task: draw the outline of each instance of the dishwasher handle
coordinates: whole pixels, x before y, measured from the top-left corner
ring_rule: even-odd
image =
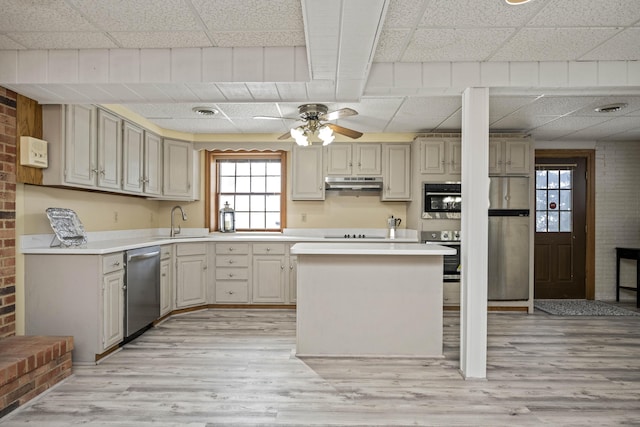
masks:
[[[156,256],[159,256],[160,252],[161,251],[156,251],[152,252],[144,253],[140,254],[128,255],[127,260],[128,261],[144,259],[152,258]]]

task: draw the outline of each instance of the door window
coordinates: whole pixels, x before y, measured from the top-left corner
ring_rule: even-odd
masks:
[[[573,170],[569,169],[540,169],[536,171],[536,232],[572,232],[572,210]]]

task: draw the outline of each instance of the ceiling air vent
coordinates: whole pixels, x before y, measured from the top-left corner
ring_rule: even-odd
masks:
[[[595,112],[604,113],[610,113],[619,111],[626,107],[628,105],[625,103],[616,103],[614,104],[610,104],[598,107],[594,109]]]

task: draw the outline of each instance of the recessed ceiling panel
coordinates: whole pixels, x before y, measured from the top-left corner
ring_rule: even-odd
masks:
[[[419,28],[414,34],[402,58],[403,62],[455,61],[481,61],[486,60],[496,47],[503,43],[514,33],[514,29],[510,28],[482,29],[454,29],[450,28],[434,29],[427,29]]]
[[[107,1],[95,0],[68,0],[73,3],[80,12],[100,28],[107,28],[111,31],[167,31],[171,30],[182,31],[194,31],[203,29],[189,7],[186,7],[185,2],[181,0],[111,0]]]
[[[584,54],[613,36],[618,30],[611,28],[524,28],[518,32],[498,50],[490,59],[497,61],[553,61],[576,60]]]
[[[408,38],[411,33],[411,31],[407,29],[387,29],[382,31],[377,47],[374,58],[374,62],[396,62],[400,61],[405,45],[409,42]]]
[[[640,19],[640,2],[635,0],[554,0],[529,21],[528,26],[541,27],[573,27],[596,26],[607,26],[611,27],[631,25]]]
[[[177,32],[160,31],[156,32],[109,32],[110,36],[114,38],[122,48],[172,48],[195,47],[208,47],[212,45],[205,32],[201,31],[183,31]]]
[[[304,31],[282,31],[260,32],[247,32],[237,31],[217,32],[215,31],[211,33],[217,47],[252,47],[259,46],[278,47],[301,46],[305,45]]]
[[[640,56],[640,28],[635,27],[626,29],[585,54],[579,59],[586,60],[637,60]]]
[[[494,1],[462,0],[432,0],[420,23],[420,26],[437,27],[468,28],[491,27],[520,27],[527,23],[540,9],[546,2],[546,0],[537,0],[525,6],[515,7],[507,5],[504,0]]]
[[[190,0],[199,13],[210,31],[228,31],[241,30],[249,32],[256,31],[279,31],[283,30],[296,31],[304,31],[301,5],[299,0]]]
[[[389,1],[389,4],[384,23],[385,28],[408,28],[413,27],[419,23],[423,14],[425,8],[428,2],[421,0],[404,0],[400,1],[396,0]]]
[[[63,0],[30,1],[20,0],[2,0],[0,3],[0,28],[2,32],[25,31],[29,30],[34,31],[46,32],[55,31],[97,31],[98,29],[84,18],[82,15]]]
[[[112,48],[117,48],[117,45],[103,33],[99,32],[39,32],[19,32],[7,33],[7,35],[28,49],[89,49]]]

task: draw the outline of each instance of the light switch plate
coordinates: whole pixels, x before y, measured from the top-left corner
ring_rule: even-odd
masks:
[[[47,141],[32,137],[26,136],[20,136],[20,165],[38,168],[48,168]]]

